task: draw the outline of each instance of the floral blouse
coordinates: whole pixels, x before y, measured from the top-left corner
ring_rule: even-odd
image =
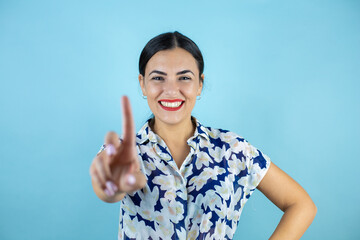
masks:
[[[190,147],[190,151],[179,170],[164,141],[152,131],[147,121],[136,135],[137,148],[141,170],[147,178],[147,185],[142,189],[125,196],[121,202],[118,239],[189,239],[233,239],[243,207],[270,167],[270,158],[257,149],[237,134],[226,130],[212,128],[203,126],[199,121],[195,119],[197,125],[193,136],[186,141]],[[100,150],[104,149],[104,144]]]

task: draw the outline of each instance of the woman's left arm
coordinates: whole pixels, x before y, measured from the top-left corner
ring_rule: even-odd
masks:
[[[293,239],[300,239],[312,222],[317,212],[317,208],[312,200],[305,190],[293,179],[272,162],[268,171],[260,183],[257,187],[268,199],[284,212],[284,213],[280,221],[273,234],[271,235],[270,240],[274,239],[279,240],[284,239],[288,240]]]

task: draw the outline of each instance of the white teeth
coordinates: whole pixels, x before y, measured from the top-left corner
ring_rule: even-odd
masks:
[[[180,106],[182,102],[181,101],[177,102],[170,102],[160,101],[161,105],[166,106],[164,107],[168,107],[175,108]]]

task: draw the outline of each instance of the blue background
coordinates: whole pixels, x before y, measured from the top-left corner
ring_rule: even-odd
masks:
[[[205,90],[193,113],[204,125],[231,130],[239,134],[265,153],[278,165],[305,188],[319,208],[316,218],[302,239],[360,239],[359,142],[360,104],[360,2],[347,0],[329,1],[314,0],[288,1],[178,1],[1,1],[0,2],[0,153],[0,240],[31,239],[117,239],[119,204],[107,204],[98,199],[93,192],[89,174],[90,163],[102,144],[104,136],[109,129],[121,132],[120,96],[127,94],[131,99],[137,130],[151,113],[142,95],[138,82],[138,58],[147,41],[160,33],[177,30],[193,39],[199,46],[205,58]],[[281,211],[257,190],[243,211],[235,239],[267,239],[273,232],[282,215]]]

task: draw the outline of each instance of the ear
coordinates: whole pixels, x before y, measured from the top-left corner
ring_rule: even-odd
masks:
[[[143,95],[146,96],[145,84],[145,80],[142,74],[139,74],[138,78],[139,80],[139,82]]]
[[[201,74],[200,79],[200,83],[199,85],[198,94],[196,95],[200,96],[202,91],[204,78],[204,74]]]

